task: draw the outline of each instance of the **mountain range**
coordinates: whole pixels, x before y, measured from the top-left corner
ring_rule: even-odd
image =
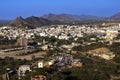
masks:
[[[32,28],[33,27],[39,27],[45,25],[50,25],[51,23],[52,22],[48,20],[41,17],[35,17],[33,16],[25,18],[25,19],[20,16],[18,17],[14,20],[9,23],[8,25],[13,26],[22,27],[26,27],[27,26]]]
[[[82,20],[98,20],[99,19],[100,20],[104,18],[102,17],[100,17],[88,15],[79,15],[65,14],[58,14],[60,15],[53,14],[49,14],[47,15],[43,15],[42,17],[49,20],[54,21],[69,21]]]
[[[107,20],[108,22],[108,20],[113,21],[120,21],[120,12],[116,14],[109,17],[100,17],[88,15],[79,15],[65,14],[50,14],[44,15],[40,17],[37,17],[33,16],[25,18],[25,19],[20,16],[15,19],[16,20],[9,21],[9,24],[8,25],[12,26],[23,27],[27,26],[31,28],[44,26],[44,25],[59,24],[78,24],[82,22],[86,22],[99,21],[103,21]]]

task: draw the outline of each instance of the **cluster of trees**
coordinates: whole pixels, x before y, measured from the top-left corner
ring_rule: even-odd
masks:
[[[116,55],[113,60],[118,63],[120,64],[120,43],[118,41],[117,43],[113,43],[110,47],[109,45],[109,49],[113,52],[114,52],[115,56]]]
[[[2,75],[9,72],[10,71],[12,72],[8,75],[10,75],[10,80],[18,80],[17,77],[18,79],[17,73],[17,69],[18,69],[20,65],[29,64],[30,64],[30,61],[24,60],[26,59],[23,60],[19,59],[15,59],[11,57],[5,57],[5,59],[0,59],[0,75]],[[10,70],[7,70],[8,69]]]
[[[118,31],[119,33],[115,39],[120,39],[120,30]]]
[[[17,40],[12,40],[14,39],[10,40],[6,38],[0,38],[0,49],[6,49],[11,48],[18,47],[16,44]]]
[[[93,44],[85,46],[81,46],[81,45],[73,47],[73,49],[71,50],[76,51],[84,51],[82,52],[86,51],[98,48],[105,47],[106,47],[106,45],[102,43],[93,43]]]
[[[53,75],[52,80],[109,80],[110,78],[110,77],[107,72],[103,71],[104,70],[99,70],[97,71],[96,69],[96,72],[94,68],[83,67],[85,68],[78,69],[80,68],[76,68],[66,69],[56,73]]]
[[[50,43],[54,45],[56,42],[57,46],[59,46],[65,44],[71,44],[73,41],[73,39],[67,40],[61,39],[61,40],[54,37],[43,37],[37,36],[37,39],[36,37],[35,41],[40,42],[42,43],[44,39],[47,43]]]
[[[14,44],[18,41],[17,40],[13,40],[13,39],[10,40],[6,38],[1,38],[0,41],[0,45],[3,45]]]
[[[120,69],[120,65],[116,65],[112,63],[106,63],[102,64],[98,63],[97,64],[93,64],[85,65],[81,68],[74,67],[69,69],[65,69],[61,71],[55,72],[52,76],[52,80],[110,80],[111,79],[111,75],[119,75],[120,73],[117,71]]]

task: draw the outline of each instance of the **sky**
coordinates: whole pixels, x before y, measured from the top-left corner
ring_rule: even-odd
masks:
[[[21,16],[25,18],[31,16],[38,16],[38,17],[43,15],[51,13],[58,14],[64,13],[68,14],[85,15],[92,15],[96,16],[107,17],[117,13],[120,12],[120,0],[0,0],[0,20],[3,19],[13,19],[17,17],[17,16]]]

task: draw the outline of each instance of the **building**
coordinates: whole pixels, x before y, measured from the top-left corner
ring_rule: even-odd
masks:
[[[21,76],[25,76],[26,72],[29,71],[30,72],[31,71],[30,66],[31,65],[21,65],[18,70],[18,74],[19,80]]]
[[[43,68],[44,67],[43,62],[38,62],[38,68]]]
[[[74,67],[78,67],[81,68],[82,66],[82,62],[81,64],[80,59],[74,59],[73,64]]]
[[[102,58],[106,60],[110,60],[114,58],[115,56],[115,54],[108,49],[103,47],[102,48],[98,48],[93,50],[91,50],[87,52],[89,55],[96,56]]]
[[[27,38],[26,40],[25,36],[21,36],[23,37],[19,37],[17,41],[18,45],[23,46],[27,46]]]
[[[46,77],[47,76],[41,75],[37,75],[39,76],[35,76],[31,77],[31,80],[47,80]]]

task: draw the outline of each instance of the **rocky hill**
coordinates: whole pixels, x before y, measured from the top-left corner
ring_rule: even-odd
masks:
[[[18,17],[14,20],[9,23],[9,25],[14,26],[19,26],[19,27],[27,25],[26,26],[29,24],[20,16]]]
[[[27,27],[31,28],[38,27],[45,25],[50,25],[51,23],[52,22],[48,20],[40,17],[35,17],[33,16],[26,18],[25,19],[20,16],[18,17],[14,20],[9,23],[10,26],[14,26],[24,28],[22,27]]]

